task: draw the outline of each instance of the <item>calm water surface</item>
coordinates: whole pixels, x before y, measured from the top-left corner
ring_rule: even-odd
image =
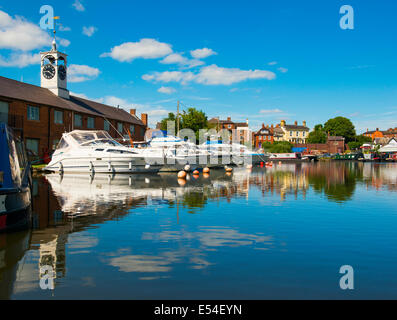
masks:
[[[0,235],[0,299],[77,299],[81,298],[128,299],[216,299],[319,298],[343,299],[370,298],[397,298],[397,164],[334,163],[284,164],[271,168],[237,169],[229,176],[223,171],[212,171],[209,177],[191,178],[184,184],[176,179],[176,174],[119,176],[64,176],[52,175],[34,179],[34,230],[27,232]],[[355,289],[348,292],[339,289],[339,268],[343,265],[352,265],[355,272]],[[40,290],[40,269],[43,265],[55,269],[55,288],[51,290]]]

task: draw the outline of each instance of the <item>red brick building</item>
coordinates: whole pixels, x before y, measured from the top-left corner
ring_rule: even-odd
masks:
[[[378,128],[374,131],[367,130],[363,135],[368,137],[372,139],[374,141],[375,139],[382,138],[386,138],[390,139],[393,138],[397,138],[397,127],[395,128],[391,128],[385,131],[382,131]]]
[[[211,118],[208,123],[213,125],[217,131],[224,130],[228,130],[231,134],[230,138],[235,140],[242,144],[248,143],[252,144],[251,140],[252,136],[251,131],[249,128],[248,118],[245,122],[235,122],[231,120],[231,117],[227,117],[227,120],[220,120],[218,116],[215,118]]]
[[[261,148],[263,143],[269,142],[273,144],[274,140],[274,127],[272,124],[269,128],[268,124],[266,127],[263,123],[262,126],[258,131],[254,133],[254,147],[257,148]]]
[[[67,60],[65,55],[57,51],[55,42],[51,51],[42,53],[41,74],[41,87],[6,78],[0,76],[0,121],[5,122],[24,139],[27,147],[32,153],[42,157],[46,151],[50,152],[55,148],[63,133],[76,129],[87,130],[107,130],[113,138],[121,138],[120,134],[127,137],[130,130],[133,140],[142,141],[147,127],[148,119],[147,114],[142,114],[140,119],[136,116],[134,108],[129,113],[122,109],[106,105],[93,101],[70,95],[66,85]]]

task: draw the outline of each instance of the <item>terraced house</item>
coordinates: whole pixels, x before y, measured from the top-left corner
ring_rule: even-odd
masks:
[[[30,150],[30,154],[41,157],[55,148],[63,133],[76,129],[89,130],[107,130],[113,138],[118,138],[124,137],[129,139],[129,131],[133,140],[143,141],[148,122],[147,114],[141,114],[141,119],[136,116],[135,108],[128,112],[120,108],[110,106],[94,101],[71,95],[67,87],[67,56],[57,50],[55,41],[50,51],[41,53],[41,87],[6,78],[0,76],[0,121],[5,122],[24,139],[27,149]]]

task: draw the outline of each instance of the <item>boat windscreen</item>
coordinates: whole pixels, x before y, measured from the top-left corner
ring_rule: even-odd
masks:
[[[81,144],[83,146],[118,146],[122,146],[121,144],[116,141],[112,139],[97,139],[99,140],[94,140],[86,142]]]
[[[69,144],[65,141],[63,137],[62,137],[58,144],[57,149],[64,149],[69,147]]]
[[[82,144],[89,141],[96,140],[96,136],[95,133],[85,132],[75,132],[71,134],[72,138],[79,144]]]

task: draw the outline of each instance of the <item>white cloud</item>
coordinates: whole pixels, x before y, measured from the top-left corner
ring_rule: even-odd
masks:
[[[250,79],[266,79],[271,80],[275,79],[276,75],[272,72],[264,70],[243,70],[236,68],[223,68],[213,64],[214,65],[207,66],[201,69],[200,73],[196,76],[196,82],[207,85],[229,85],[241,82]]]
[[[251,79],[264,79],[273,80],[277,76],[272,72],[264,70],[243,70],[236,68],[223,68],[216,65],[211,65],[202,68],[199,73],[176,71],[155,72],[151,74],[146,74],[141,77],[146,81],[163,82],[167,83],[170,82],[178,82],[184,84],[192,81],[206,85],[229,85]]]
[[[208,57],[212,55],[216,55],[217,53],[211,49],[207,48],[201,48],[203,49],[198,49],[190,51],[192,57],[198,59],[202,59]]]
[[[28,51],[40,48],[46,45],[50,46],[51,42],[51,38],[48,33],[43,30],[38,26],[28,21],[22,17],[16,16],[14,19],[5,12],[0,10],[0,49],[6,49]]]
[[[171,94],[177,91],[173,88],[171,87],[167,87],[161,86],[163,87],[160,87],[157,91],[161,93],[167,94]]]
[[[75,0],[73,4],[72,5],[76,10],[81,12],[84,11],[85,11],[85,7],[83,5],[79,0]]]
[[[82,82],[95,79],[100,74],[100,70],[86,65],[82,65],[70,64],[68,68],[68,81],[71,82]]]
[[[203,63],[205,62],[195,59],[189,59],[185,57],[178,53],[172,53],[164,58],[164,59],[160,61],[160,63],[165,64],[178,64],[182,66],[187,66],[185,67],[191,68],[205,64]]]
[[[70,41],[66,39],[58,38],[56,39],[58,40],[60,45],[66,47],[68,47],[70,45]]]
[[[142,39],[138,42],[127,42],[122,44],[118,46],[113,47],[109,53],[103,53],[100,57],[110,57],[121,62],[129,62],[133,60],[138,58],[149,59],[154,59],[163,57],[172,53],[171,45],[164,43],[158,41],[154,39]]]
[[[258,112],[261,114],[272,114],[283,113],[283,111],[279,109],[263,109]]]
[[[142,76],[142,79],[147,81],[162,82],[168,83],[169,82],[179,82],[183,84],[185,84],[188,82],[192,81],[195,77],[195,76],[192,72],[170,71],[166,71],[164,72],[155,72],[151,74],[147,74]]]
[[[25,67],[29,65],[38,64],[36,65],[40,64],[40,54],[20,53],[12,53],[9,58],[4,58],[4,57],[0,55],[0,66],[5,67],[17,67],[21,68]]]
[[[289,72],[288,71],[288,69],[287,68],[279,67],[278,70],[283,73]]]
[[[68,32],[66,31],[71,31],[71,28],[66,26],[60,25],[59,26],[59,31]]]
[[[268,65],[272,66],[277,64],[277,62],[275,61],[271,61],[273,62],[269,62]]]
[[[98,30],[96,27],[92,26],[87,27],[83,26],[82,33],[87,36],[90,37]]]

